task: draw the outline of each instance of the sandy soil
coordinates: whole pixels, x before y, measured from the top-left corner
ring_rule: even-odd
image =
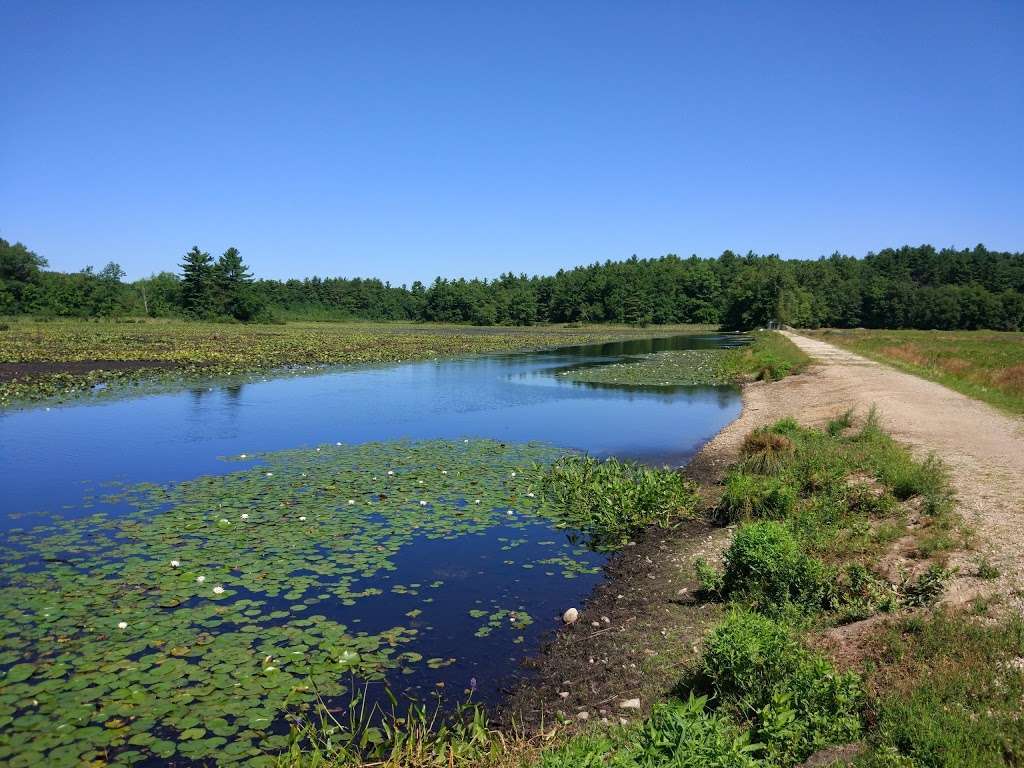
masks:
[[[743,415],[719,434],[692,463],[691,472],[701,480],[710,480],[736,458],[743,437],[752,429],[788,416],[810,425],[819,425],[852,407],[864,415],[873,404],[877,409],[883,427],[922,458],[933,452],[949,467],[960,513],[975,533],[972,551],[954,553],[949,562],[960,569],[946,600],[962,603],[981,593],[1001,595],[1004,607],[1024,613],[1024,421],[939,385],[890,368],[818,340],[789,333],[785,334],[816,361],[805,373],[772,383],[756,383],[745,387]],[[997,581],[983,581],[974,577],[980,556],[986,555],[1002,574]]]

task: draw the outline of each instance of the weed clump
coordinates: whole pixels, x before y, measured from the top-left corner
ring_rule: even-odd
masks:
[[[755,741],[763,745],[766,764],[793,765],[821,747],[854,739],[861,731],[860,711],[864,697],[857,674],[838,672],[829,661],[805,648],[783,625],[767,617],[741,609],[733,611],[709,637],[700,665],[700,676],[709,683],[711,693],[720,706],[740,720],[751,723]]]
[[[741,450],[744,468],[755,473],[769,475],[776,474],[781,471],[792,457],[794,452],[794,444],[787,436],[768,430],[758,430],[749,434],[744,440]]]
[[[743,602],[766,614],[776,614],[791,607],[807,612],[820,611],[831,606],[835,599],[835,579],[832,570],[804,552],[788,527],[779,522],[765,521],[741,526],[726,553],[721,592],[725,597]]]
[[[652,468],[633,462],[625,462],[614,459],[601,461],[585,456],[568,456],[556,461],[541,479],[545,501],[554,503],[557,513],[566,525],[587,532],[596,548],[611,549],[647,526],[671,527],[680,520],[693,515],[697,504],[696,486],[676,471],[666,468]]]
[[[731,473],[727,478],[725,490],[715,512],[715,516],[720,523],[730,523],[747,520],[766,519],[780,520],[786,518],[794,509],[797,499],[797,490],[783,478],[748,473],[740,471]]]

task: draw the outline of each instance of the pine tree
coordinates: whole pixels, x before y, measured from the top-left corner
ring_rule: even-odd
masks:
[[[215,304],[214,263],[209,253],[202,251],[195,245],[185,256],[183,263],[179,265],[182,270],[181,295],[182,309],[187,316],[198,318],[208,318],[218,313]]]
[[[252,320],[263,307],[251,289],[252,275],[244,263],[237,248],[229,247],[220,258],[214,268],[217,302],[223,313],[239,320]]]

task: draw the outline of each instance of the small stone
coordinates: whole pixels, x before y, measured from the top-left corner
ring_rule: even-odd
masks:
[[[605,624],[610,624],[611,622],[610,618],[606,616],[601,616],[600,621]]]
[[[619,720],[619,724],[625,726],[626,724],[627,726],[629,721],[624,717],[620,717]]]
[[[639,698],[630,698],[632,699],[627,699],[620,702],[619,707],[622,709],[635,710],[639,710],[641,707],[641,703]]]
[[[585,721],[589,719],[589,713],[586,711],[582,711],[577,713],[576,718],[580,721]]]
[[[575,608],[569,608],[563,613],[562,618],[563,622],[568,625],[574,624],[579,618],[579,611]]]
[[[591,624],[592,627],[598,628],[601,626],[600,622],[596,621],[592,621]]]
[[[569,697],[570,693],[567,691],[560,691],[558,694],[560,698],[565,699]]]

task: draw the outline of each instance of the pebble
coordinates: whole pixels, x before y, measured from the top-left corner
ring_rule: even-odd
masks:
[[[569,697],[570,693],[567,691],[560,691],[558,694],[560,698],[565,699]]]
[[[573,607],[566,610],[562,615],[562,619],[565,624],[570,625],[576,622],[579,618],[579,610]]]
[[[638,710],[641,708],[641,703],[639,698],[630,698],[632,699],[627,699],[620,702],[619,706],[621,709]]]
[[[577,713],[576,718],[580,721],[585,721],[589,719],[589,713],[586,711],[582,711]]]

